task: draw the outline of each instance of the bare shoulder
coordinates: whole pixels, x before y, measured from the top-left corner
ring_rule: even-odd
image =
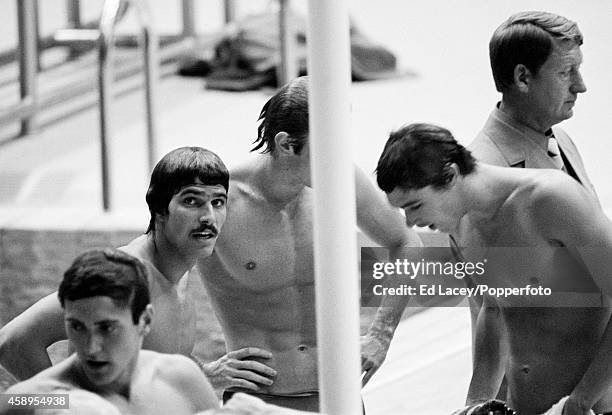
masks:
[[[540,214],[554,214],[558,213],[562,214],[573,211],[577,209],[592,209],[597,206],[592,203],[592,199],[584,187],[578,182],[566,174],[555,170],[545,170],[540,173],[533,175],[532,182],[530,186],[530,196],[535,213]]]
[[[170,354],[160,353],[148,350],[141,350],[139,358],[142,364],[153,369],[156,376],[172,385],[178,385],[192,381],[194,377],[199,377],[201,373],[197,365],[191,360],[183,355],[175,354]]]
[[[531,219],[531,223],[547,239],[560,241],[564,244],[584,244],[600,229],[608,228],[608,222],[599,205],[590,193],[579,183],[569,176],[561,172],[553,170],[548,170],[539,175],[535,175],[532,183],[526,195],[529,199],[528,208],[522,213]]]
[[[54,379],[47,379],[36,377],[29,380],[15,385],[3,393],[9,394],[47,394],[68,395],[68,409],[57,409],[51,408],[26,410],[22,412],[14,412],[4,407],[0,408],[0,415],[16,413],[22,414],[63,415],[80,415],[84,414],[93,415],[122,415],[115,406],[98,395],[82,389],[75,388],[71,385],[59,381]]]
[[[169,388],[177,392],[182,395],[184,399],[192,404],[195,411],[200,411],[206,409],[218,407],[218,400],[211,385],[205,376],[194,362],[184,356],[175,354],[163,354],[150,351],[142,350],[142,364],[149,365],[153,375],[153,380],[159,381],[165,388]]]
[[[100,396],[91,392],[81,389],[75,389],[70,391],[69,392],[69,406],[70,408],[68,414],[73,415],[80,415],[84,414],[93,415],[122,415],[118,408],[111,403]],[[45,411],[40,415],[52,415],[46,411]],[[58,412],[58,415],[60,414],[65,414],[65,412]]]
[[[147,242],[148,236],[143,234],[133,240],[126,245],[119,248],[120,250],[141,260],[142,261],[146,261],[150,260],[148,253],[147,246]]]
[[[44,376],[37,375],[25,381],[15,384],[2,393],[7,395],[7,399],[0,402],[0,415],[19,414],[37,414],[41,412],[31,407],[22,409],[12,406],[10,398],[18,399],[18,397],[27,394],[68,394],[71,388],[70,386],[55,379]],[[56,412],[51,409],[43,412],[52,414]],[[61,410],[61,413],[65,413],[65,410]]]
[[[228,219],[231,218],[230,223],[239,220],[247,219],[241,216],[254,208],[267,206],[267,201],[262,193],[261,188],[268,185],[262,181],[254,182],[254,169],[246,167],[243,169],[239,169],[237,174],[231,173],[228,194]],[[224,229],[225,231],[228,226],[227,222]],[[224,231],[221,235],[223,238]]]
[[[233,203],[243,201],[247,199],[254,194],[254,189],[247,180],[242,180],[239,178],[235,179],[233,177],[230,181],[230,185],[229,189],[228,196],[229,201],[228,206],[231,210]]]
[[[251,178],[256,170],[256,158],[251,158],[230,168],[230,193],[234,184],[239,186],[248,183]]]
[[[64,392],[69,390],[71,386],[57,379],[44,376],[39,376],[37,375],[25,381],[16,384],[7,389],[4,393],[9,394],[27,394],[58,393]]]

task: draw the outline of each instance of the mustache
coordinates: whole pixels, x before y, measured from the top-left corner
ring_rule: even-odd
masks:
[[[192,233],[199,233],[209,231],[215,236],[217,236],[219,232],[218,228],[213,224],[205,223],[196,229],[192,231],[194,232]]]

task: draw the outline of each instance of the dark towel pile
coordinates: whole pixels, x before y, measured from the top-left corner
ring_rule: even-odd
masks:
[[[264,86],[277,87],[277,68],[280,64],[280,42],[278,18],[278,12],[249,16],[231,25],[220,41],[216,44],[214,58],[210,60],[192,59],[185,61],[179,70],[180,75],[206,77],[206,88],[213,89],[239,91],[256,89]],[[371,41],[351,24],[350,34],[351,48],[351,67],[353,80],[360,81],[388,78],[412,74],[410,71],[398,71],[395,55],[385,48]],[[306,23],[304,17],[295,13],[290,13],[289,22],[296,37],[293,53],[300,75],[306,74]]]

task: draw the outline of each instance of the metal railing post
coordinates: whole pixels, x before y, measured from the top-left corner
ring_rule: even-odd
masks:
[[[279,22],[280,44],[280,60],[277,72],[277,77],[279,86],[282,86],[297,76],[297,68],[294,50],[296,37],[294,29],[290,21],[291,13],[290,0],[279,0]]]
[[[34,0],[34,7],[33,12],[35,25],[34,26],[35,36],[37,47],[36,60],[36,64],[37,72],[40,72],[42,70],[42,66],[40,58],[39,50],[41,49],[40,26],[39,0]]]
[[[195,11],[195,7],[194,0],[182,0],[182,22],[183,28],[182,32],[183,36],[187,37],[191,37],[195,36],[196,32],[195,25],[195,17],[194,19]]]
[[[146,0],[135,0],[142,28],[142,39],[145,85],[144,89],[145,95],[147,147],[147,160],[150,173],[155,165],[157,155],[157,132],[156,121],[157,83],[159,79],[158,70],[158,38],[153,28],[152,17],[149,9]]]
[[[235,20],[236,16],[236,4],[235,0],[224,0],[224,12],[225,22],[226,24],[231,22]]]
[[[113,205],[112,194],[112,185],[110,175],[110,159],[111,149],[110,136],[111,126],[109,114],[111,106],[112,94],[111,87],[113,79],[114,35],[114,31],[116,22],[120,17],[126,6],[123,0],[106,0],[104,4],[100,20],[100,35],[98,48],[99,62],[98,82],[99,86],[99,107],[101,155],[102,195],[103,209],[107,211],[111,210]]]
[[[20,93],[21,103],[26,106],[31,105],[35,105],[37,100],[37,84],[36,76],[38,67],[37,60],[38,43],[36,25],[36,5],[35,0],[17,0],[19,49],[19,67]],[[35,117],[32,115],[22,119],[20,135],[26,135],[32,133],[35,128]]]
[[[82,27],[80,7],[80,0],[66,0],[67,21],[70,28],[77,29]]]
[[[159,79],[158,38],[154,30],[151,14],[146,0],[104,0],[98,30],[78,28],[59,30],[55,36],[57,41],[77,45],[93,44],[98,48],[98,74],[100,138],[101,160],[102,202],[105,212],[113,208],[111,169],[111,143],[112,123],[110,117],[113,97],[112,92],[112,85],[114,81],[115,29],[117,23],[122,19],[130,5],[136,8],[141,28],[142,51],[144,71],[144,86],[146,115],[147,153],[148,168],[152,171],[157,155],[156,101],[157,93],[157,84]],[[36,75],[37,71],[36,0],[17,0],[19,35],[20,92],[21,100],[17,106],[9,111],[0,113],[0,123],[5,122],[13,117],[19,117],[22,121],[22,135],[32,133],[37,107]],[[72,24],[78,24],[78,1],[68,0],[68,10]]]
[[[150,12],[145,0],[106,0],[104,6],[100,22],[99,55],[99,75],[101,150],[102,184],[102,197],[104,211],[112,210],[112,186],[110,174],[111,132],[110,114],[112,95],[111,87],[113,80],[114,40],[116,23],[121,19],[130,5],[135,6],[142,29],[143,53],[145,84],[146,124],[147,142],[147,160],[149,169],[152,170],[157,155],[156,148],[156,133],[155,106],[158,75],[158,61],[157,56],[158,40],[153,28]]]

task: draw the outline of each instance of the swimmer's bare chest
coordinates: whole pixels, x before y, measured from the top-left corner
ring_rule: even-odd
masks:
[[[314,297],[314,266],[312,240],[312,217],[308,195],[303,195],[293,203],[280,210],[246,200],[239,200],[235,202],[222,231],[213,255],[199,262],[200,272],[222,326],[229,350],[252,346],[272,351],[273,357],[264,362],[279,372],[272,386],[260,390],[271,393],[291,393],[317,390],[316,361],[316,323]]]
[[[107,400],[111,402],[120,410],[121,414],[128,415],[157,415],[174,414],[178,415],[185,414],[192,414],[195,409],[194,405],[183,395],[179,389],[169,384],[165,381],[158,379],[149,373],[145,373],[150,376],[138,376],[144,378],[132,381],[130,398],[128,401],[125,397],[115,394],[106,397]],[[153,372],[150,370],[144,369],[145,372]]]
[[[227,272],[231,275],[231,279],[246,289],[259,292],[270,292],[304,284],[313,284],[312,218],[310,196],[307,192],[281,208],[248,199],[235,201],[235,207],[230,212],[215,249],[218,258]]]
[[[560,241],[551,239],[542,233],[538,224],[533,221],[527,213],[514,209],[508,209],[499,214],[496,219],[483,225],[468,221],[464,222],[455,238],[465,260],[474,261],[486,261],[486,274],[477,282],[499,287],[518,288],[529,286],[534,287],[546,287],[558,292],[599,292],[584,264],[571,247],[567,247]],[[521,304],[511,304],[515,306],[521,306]],[[531,306],[535,304],[522,304]]]
[[[312,242],[312,218],[308,195],[302,195],[292,203],[280,209],[249,200],[236,200],[225,224],[212,257],[200,261],[201,275],[221,320],[225,320],[226,328],[233,328],[244,336],[248,325],[249,336],[256,336],[258,331],[263,335],[283,332],[289,336],[297,335],[296,341],[314,342],[315,321],[314,306],[314,266]]]
[[[150,272],[152,277],[150,283],[151,301],[154,311],[154,315],[151,325],[151,332],[144,338],[143,348],[165,353],[177,353],[189,356],[193,349],[195,342],[195,330],[196,320],[194,303],[198,300],[189,285],[193,283],[187,275],[176,285],[172,285],[158,278],[160,276]]]

